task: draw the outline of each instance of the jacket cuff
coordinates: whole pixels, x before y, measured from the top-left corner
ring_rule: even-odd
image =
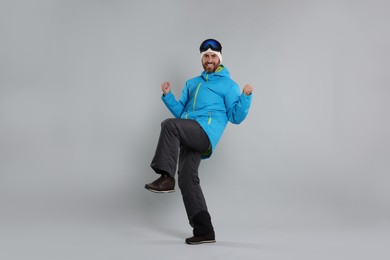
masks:
[[[169,91],[166,95],[162,94],[161,98],[163,99],[168,98],[171,96],[173,96],[173,95],[171,91]]]
[[[247,102],[251,102],[252,98],[252,93],[249,95],[247,95],[243,93],[240,95],[241,100]]]

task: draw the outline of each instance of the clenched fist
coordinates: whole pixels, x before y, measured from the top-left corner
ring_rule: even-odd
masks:
[[[165,82],[161,84],[161,88],[164,94],[164,95],[168,94],[171,89],[170,82]]]
[[[243,93],[246,95],[248,95],[248,96],[252,94],[253,90],[253,87],[251,85],[247,84],[243,89]]]

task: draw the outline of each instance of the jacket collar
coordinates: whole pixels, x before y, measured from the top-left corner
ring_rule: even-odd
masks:
[[[211,73],[206,73],[208,72],[204,71],[201,73],[201,77],[206,81],[208,81],[216,79],[222,77],[229,77],[230,75],[230,74],[226,67],[223,66],[225,65],[219,65],[219,66],[216,71]]]

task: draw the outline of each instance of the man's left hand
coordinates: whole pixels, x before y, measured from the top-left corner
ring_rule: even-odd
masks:
[[[243,89],[243,93],[248,96],[252,94],[253,90],[253,87],[251,85],[247,84]]]

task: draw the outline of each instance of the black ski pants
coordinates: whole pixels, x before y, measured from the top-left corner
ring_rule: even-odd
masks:
[[[186,211],[190,224],[196,229],[212,229],[211,221],[205,221],[211,223],[204,223],[198,227],[194,227],[194,216],[195,218],[195,226],[198,221],[196,216],[207,214],[206,219],[209,218],[206,202],[200,185],[200,181],[198,175],[198,170],[201,160],[201,154],[210,148],[210,142],[207,135],[196,120],[171,118],[163,121],[161,125],[161,131],[156,150],[151,166],[156,173],[161,174],[167,174],[171,177],[175,178],[176,169],[178,165],[178,184],[181,191]]]

